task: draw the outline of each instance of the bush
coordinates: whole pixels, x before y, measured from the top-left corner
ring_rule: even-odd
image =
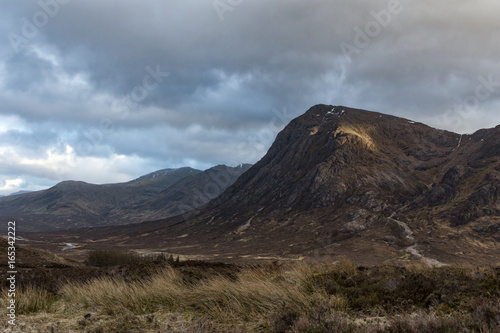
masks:
[[[140,255],[136,253],[128,252],[124,252],[109,250],[94,250],[89,252],[86,260],[84,265],[90,266],[103,267],[121,265],[125,265],[138,262],[143,262],[162,261],[170,263],[174,262],[173,256],[171,254],[168,258],[165,253],[154,254],[150,255]],[[177,256],[177,263],[179,262],[179,258]]]
[[[141,259],[138,254],[126,252],[122,252],[109,250],[93,250],[88,253],[88,257],[85,263],[88,266],[93,266],[100,267],[120,265],[124,265],[139,261]]]

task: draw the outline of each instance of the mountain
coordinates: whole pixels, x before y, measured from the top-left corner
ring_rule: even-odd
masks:
[[[278,136],[266,155],[246,172],[221,195],[190,216],[182,215],[162,220],[126,226],[78,231],[78,239],[92,241],[93,246],[105,246],[109,243],[129,248],[160,248],[175,253],[230,260],[250,258],[313,258],[346,256],[361,264],[398,263],[419,259],[434,265],[455,262],[481,264],[500,264],[500,126],[478,131],[471,135],[462,135],[433,128],[417,122],[380,113],[329,105],[317,105],[289,123]],[[72,234],[38,236],[47,239],[71,239]]]
[[[33,231],[48,230],[130,223],[126,216],[117,216],[116,212],[123,208],[126,208],[152,198],[160,192],[184,178],[202,172],[191,168],[181,168],[179,169],[164,169],[125,183],[100,185],[89,184],[84,182],[72,181],[64,181],[47,190],[39,191],[0,198],[0,217],[4,220],[8,219],[17,221],[18,229],[22,231]]]
[[[241,175],[251,165],[243,165],[236,167],[229,167],[220,165],[204,171],[196,170],[191,168],[167,169],[157,171],[125,183],[100,185],[88,184],[83,182],[67,181],[58,184],[51,189],[10,197],[0,198],[0,218],[4,220],[17,220],[20,231],[42,231],[135,223],[143,221],[164,218],[187,212],[203,205],[219,195]]]
[[[236,167],[230,167],[223,165],[219,165],[197,174],[182,179],[153,197],[152,199],[135,207],[131,210],[141,212],[141,221],[158,219],[181,214],[191,215],[197,212],[197,208],[218,197],[225,189],[231,185],[245,172],[252,166],[249,164],[242,164]]]

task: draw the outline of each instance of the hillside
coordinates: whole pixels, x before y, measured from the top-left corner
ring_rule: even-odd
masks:
[[[88,184],[83,182],[68,181],[60,183],[48,190],[28,193],[10,197],[0,198],[0,219],[5,220],[16,220],[19,231],[42,231],[97,226],[118,225],[168,217],[199,207],[220,194],[226,187],[232,184],[241,173],[248,169],[248,165],[234,168],[223,166],[218,166],[202,172],[191,168],[170,169],[160,170],[125,183],[101,185]],[[222,178],[224,182],[217,182],[218,177]]]
[[[360,263],[405,262],[424,259],[431,264],[459,262],[498,264],[500,251],[500,127],[478,131],[471,135],[462,135],[432,128],[423,124],[384,114],[338,106],[317,105],[291,122],[278,136],[266,155],[243,175],[219,197],[203,207],[199,214],[191,217],[182,216],[125,227],[100,229],[97,237],[95,230],[78,231],[78,240],[92,240],[94,246],[105,245],[99,239],[116,240],[113,245],[134,248],[165,248],[171,252],[221,258],[290,258],[334,256],[346,256]],[[70,234],[58,235],[38,235],[47,239],[62,237],[69,240]]]
[[[48,230],[128,223],[128,220],[118,220],[109,215],[113,210],[128,207],[153,197],[181,179],[202,171],[189,168],[181,168],[179,169],[167,169],[158,171],[129,182],[116,184],[97,185],[74,181],[64,181],[47,190],[0,198],[0,215],[3,220],[17,220],[18,230]]]
[[[31,268],[38,268],[42,267],[49,268],[60,268],[71,267],[78,264],[78,263],[73,262],[45,251],[27,248],[19,244],[25,242],[19,241],[15,243],[16,251],[16,268],[22,268],[20,269]],[[6,238],[0,236],[0,253],[5,254],[5,255],[9,252],[8,249],[11,245],[9,245]]]
[[[219,165],[197,174],[182,179],[161,192],[153,198],[135,208],[138,211],[143,212],[143,216],[142,221],[160,219],[169,216],[175,216],[181,214],[192,215],[198,212],[197,208],[216,198],[223,193],[225,189],[231,185],[245,172],[252,166],[249,164],[243,164],[236,167],[230,167],[223,165]]]

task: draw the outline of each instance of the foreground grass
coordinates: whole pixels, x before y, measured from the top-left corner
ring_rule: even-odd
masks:
[[[286,265],[268,265],[238,269],[228,273],[227,269],[207,272],[207,268],[164,267],[141,279],[103,276],[83,282],[65,282],[54,295],[39,288],[28,287],[18,298],[26,303],[21,313],[26,314],[19,320],[53,322],[47,331],[131,332],[340,332],[500,332],[500,278],[499,269],[454,267],[430,268],[424,265],[404,267],[385,266],[369,268],[357,267],[346,260],[334,263],[316,264],[299,263]],[[2,298],[3,304],[6,299],[5,293]]]

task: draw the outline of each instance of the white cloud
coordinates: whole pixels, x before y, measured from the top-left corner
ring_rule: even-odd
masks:
[[[4,115],[0,114],[0,133],[4,133],[12,130],[22,132],[30,132],[29,126],[20,118],[18,116],[12,115]]]
[[[5,180],[0,179],[0,194],[5,195],[18,191],[18,190],[24,183],[23,179],[19,178],[14,178],[16,179],[3,179]]]

